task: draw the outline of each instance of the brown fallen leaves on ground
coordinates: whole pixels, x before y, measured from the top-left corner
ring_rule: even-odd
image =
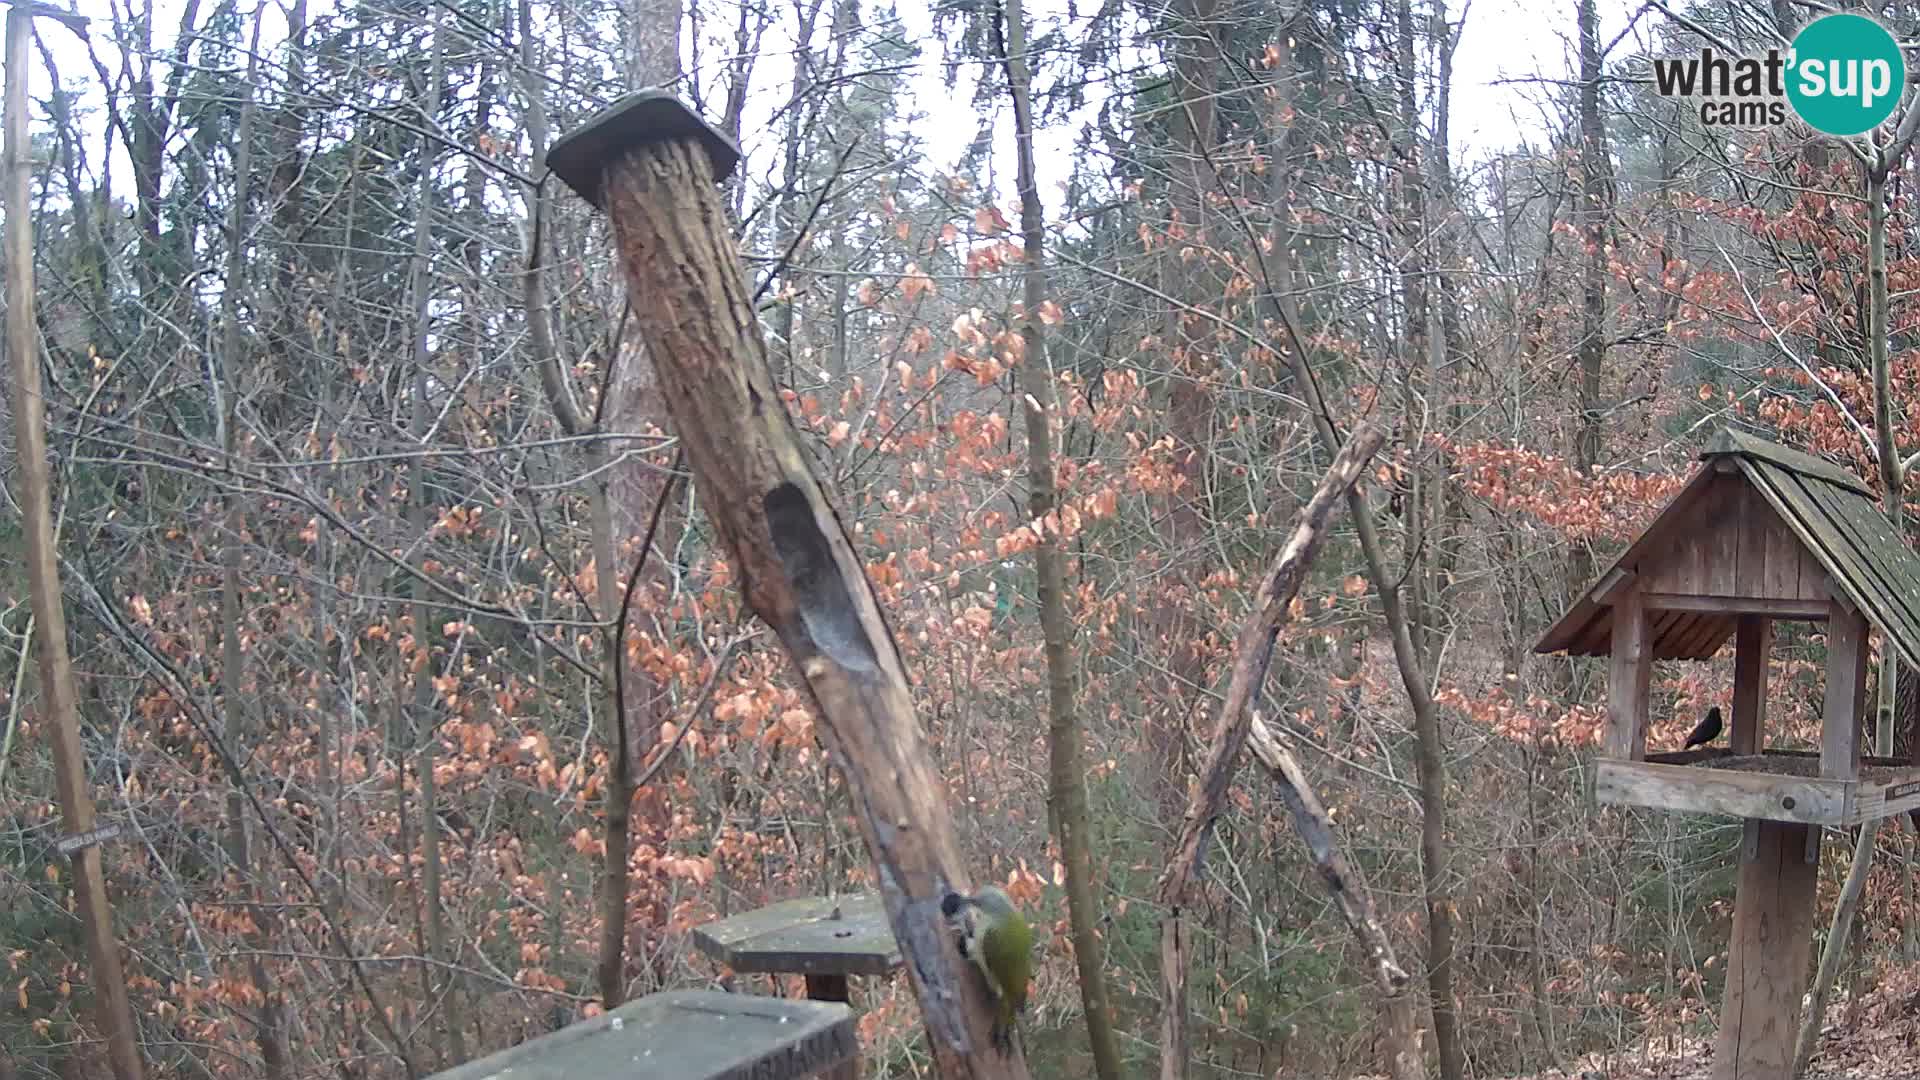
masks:
[[[1920,1080],[1920,965],[1889,970],[1861,1002],[1855,1023],[1846,1025],[1849,1002],[1836,1000],[1828,1009],[1827,1022],[1805,1080]],[[1646,1045],[1608,1055],[1588,1055],[1565,1071],[1555,1070],[1509,1080],[1711,1080],[1713,1038],[1656,1038]]]
[[[1862,1001],[1854,1024],[1846,1024],[1849,1002],[1840,999],[1829,1006],[1826,1026],[1805,1080],[1920,1080],[1920,964],[1889,970]],[[1712,1080],[1713,1038],[1656,1036],[1644,1043],[1609,1054],[1591,1054],[1561,1069],[1509,1077],[1505,1080]],[[1385,1080],[1378,1077],[1356,1077],[1352,1080]]]

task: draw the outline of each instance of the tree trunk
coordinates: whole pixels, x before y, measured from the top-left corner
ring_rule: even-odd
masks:
[[[681,51],[682,26],[685,0],[633,0],[631,7],[631,57],[628,79],[634,88],[673,86],[683,78]]]
[[[1866,823],[1861,827],[1847,877],[1837,902],[1810,994],[1810,1003],[1801,1025],[1796,1042],[1792,1073],[1794,1079],[1804,1075],[1816,1047],[1825,1016],[1827,998],[1843,957],[1853,922],[1871,867],[1879,823],[1878,819]]]
[[[1209,241],[1209,200],[1219,193],[1210,157],[1216,141],[1218,81],[1221,62],[1219,0],[1176,0],[1172,14],[1179,28],[1173,47],[1175,107],[1171,119],[1179,155],[1168,188],[1176,220],[1169,223],[1168,234],[1176,242],[1166,245],[1158,264],[1166,293],[1180,302],[1167,305],[1164,339],[1169,351],[1166,363],[1173,373],[1165,388],[1166,425],[1182,452],[1176,466],[1185,484],[1169,498],[1163,541],[1171,550],[1206,552],[1207,521],[1197,507],[1206,502],[1209,477],[1204,461],[1214,403],[1202,374],[1209,371],[1211,329],[1192,313],[1209,302],[1207,257],[1184,261],[1179,251],[1206,253]],[[1147,601],[1149,633],[1165,651],[1165,667],[1159,690],[1147,696],[1164,704],[1149,710],[1143,722],[1155,801],[1162,820],[1174,822],[1186,802],[1191,688],[1205,680],[1197,650],[1182,648],[1202,631],[1185,597],[1195,591],[1180,584],[1200,581],[1208,571],[1204,558],[1190,558],[1168,572],[1169,580]]]
[[[1294,71],[1292,35],[1312,25],[1304,20],[1281,28],[1271,49],[1274,73],[1272,122],[1275,168],[1270,231],[1260,265],[1271,306],[1288,328],[1297,331],[1299,318],[1293,298],[1295,236],[1291,226],[1293,172],[1290,135],[1294,110]],[[1379,1004],[1388,1070],[1394,1080],[1424,1080],[1427,1065],[1421,1049],[1412,996],[1402,991],[1384,993]],[[1327,704],[1329,712],[1337,708],[1341,719],[1330,727],[1342,740],[1353,733],[1361,695],[1358,676],[1364,661],[1366,634],[1362,626],[1339,635],[1337,673],[1345,688]],[[1293,358],[1293,378],[1308,390],[1309,406],[1319,420],[1320,403],[1311,383],[1311,368],[1303,354]]]
[[[601,733],[610,757],[623,755],[625,778],[614,776],[606,791],[608,848],[601,891],[603,914],[600,966],[602,995],[612,990],[616,972],[623,972],[628,922],[664,928],[670,915],[657,896],[652,907],[630,912],[628,856],[636,831],[645,843],[664,850],[671,811],[658,784],[636,789],[630,779],[657,747],[660,729],[673,715],[668,688],[645,670],[628,665],[610,649],[602,670],[606,724]],[[636,453],[620,461],[630,445],[614,437],[672,427],[643,343],[615,334],[607,347],[608,372],[595,415],[582,418],[581,431],[598,434],[592,453],[611,466],[598,474],[588,497],[593,501],[595,563],[606,570],[596,587],[617,581],[617,570],[628,563],[642,594],[660,581],[664,566],[641,551],[625,554],[646,528],[649,511],[660,502],[670,478],[660,462]],[[670,86],[683,76],[679,47],[685,0],[637,0],[633,11],[635,43],[633,78],[637,86]],[[684,526],[679,508],[669,501],[658,534],[668,543]],[[611,619],[620,598],[617,592],[598,601],[601,621]],[[663,966],[646,973],[652,986],[662,984],[668,974]],[[608,643],[625,634],[619,626],[606,630]],[[624,984],[607,1001],[609,1007],[624,997]],[[539,69],[529,68],[535,81],[541,81]],[[607,528],[599,532],[602,514]]]
[[[1595,0],[1578,0],[1579,70],[1578,114],[1581,162],[1578,211],[1586,255],[1582,275],[1579,337],[1576,349],[1579,374],[1578,410],[1573,461],[1577,475],[1589,478],[1601,460],[1604,408],[1602,396],[1606,354],[1605,311],[1608,270],[1606,253],[1607,191],[1611,173],[1607,140],[1600,106],[1601,80],[1604,75]],[[1591,582],[1594,574],[1593,555],[1583,539],[1572,543],[1566,583],[1568,597],[1578,596]]]
[[[715,179],[715,156],[695,138],[636,139],[582,170],[604,178],[600,187],[641,331],[703,505],[749,608],[777,634],[819,719],[822,739],[841,770],[875,870],[875,879],[926,1025],[933,1066],[942,1076],[983,1079],[1027,1076],[1019,1044],[1005,1055],[991,1051],[994,1005],[991,991],[964,961],[938,917],[941,896],[970,886],[923,723],[914,714],[900,654],[848,532],[820,487],[790,416],[772,385],[766,349]],[[595,131],[630,131],[632,113],[599,117]]]
[[[7,323],[6,329],[21,526],[25,535],[26,559],[44,716],[51,746],[62,826],[69,835],[83,833],[95,827],[79,727],[76,683],[67,641],[67,627],[54,532],[40,348],[35,308],[31,191],[32,156],[28,130],[28,64],[33,15],[22,5],[8,11],[6,33],[5,150],[6,159],[5,224]],[[96,1014],[116,1080],[141,1080],[143,1069],[106,887],[99,844],[89,844],[74,853],[72,889],[90,964]]]
[[[1051,418],[1055,395],[1043,325],[1043,307],[1048,301],[1044,212],[1038,192],[1033,146],[1034,126],[1022,0],[1005,0],[1005,36],[1001,43],[1016,126],[1017,178],[1025,252],[1022,335],[1026,353],[1019,367],[1028,449],[1029,519],[1038,532],[1034,554],[1048,684],[1051,814],[1064,866],[1071,933],[1095,1074],[1103,1080],[1117,1080],[1122,1071],[1104,977],[1104,952],[1095,900],[1081,729],[1076,710],[1072,630],[1066,606]]]
[[[228,470],[237,472],[241,466],[239,404],[242,394],[238,374],[242,366],[239,306],[248,287],[245,281],[247,210],[251,189],[253,131],[258,110],[254,89],[258,76],[258,47],[262,21],[256,12],[240,114],[233,135],[233,191],[228,222],[228,246],[221,302],[222,333],[219,350],[217,399],[219,403],[222,451]],[[227,853],[249,899],[253,926],[243,937],[252,953],[248,963],[249,976],[259,1000],[255,1039],[267,1077],[276,1079],[287,1076],[288,1062],[280,998],[267,974],[264,958],[276,920],[264,901],[254,870],[248,834],[247,802],[237,785],[228,793],[226,813]],[[222,550],[221,629],[221,683],[227,740],[242,753],[256,734],[250,721],[251,699],[244,684],[240,598],[245,523],[241,493],[230,486],[223,497],[225,516]]]
[[[423,868],[423,903],[428,967],[424,975],[429,994],[425,1006],[445,1014],[428,1038],[436,1058],[444,1056],[450,1038],[456,1044],[462,1039],[460,1011],[451,990],[450,974],[439,964],[458,962],[449,954],[442,893],[441,823],[438,808],[436,767],[439,726],[433,681],[434,669],[427,587],[418,575],[411,580],[409,613],[414,654],[409,660],[412,688],[412,722],[403,725],[417,749]],[[418,185],[411,289],[414,321],[410,432],[418,451],[426,448],[431,413],[427,400],[430,390],[432,269],[433,163],[437,144],[427,139]],[[415,455],[409,470],[408,522],[416,544],[415,565],[420,574],[427,574],[427,456]],[[442,97],[443,61],[439,9],[433,13],[429,91],[425,100],[435,108]]]
[[[1889,342],[1889,303],[1886,243],[1888,227],[1888,169],[1870,165],[1866,170],[1866,196],[1868,204],[1868,310],[1866,319],[1867,351],[1874,389],[1877,452],[1885,498],[1885,512],[1896,536],[1904,536],[1903,475],[1895,427]],[[1892,756],[1900,663],[1896,650],[1887,647],[1883,652],[1872,745],[1875,756]]]

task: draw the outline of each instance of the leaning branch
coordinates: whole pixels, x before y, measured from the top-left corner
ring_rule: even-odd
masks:
[[[1286,736],[1271,729],[1257,710],[1252,712],[1249,731],[1249,748],[1271,775],[1315,866],[1337,907],[1371,964],[1374,980],[1385,995],[1396,995],[1408,984],[1409,976],[1399,964],[1361,873],[1347,862],[1335,839],[1332,820],[1293,754]]]
[[[1286,542],[1259,588],[1256,607],[1237,633],[1228,690],[1215,723],[1209,756],[1190,798],[1172,860],[1160,879],[1159,897],[1162,908],[1162,1078],[1176,1080],[1184,1075],[1187,1056],[1186,1027],[1186,976],[1190,953],[1184,910],[1214,824],[1223,807],[1253,720],[1248,706],[1266,677],[1280,627],[1288,620],[1290,606],[1325,535],[1329,519],[1357,481],[1366,463],[1385,441],[1385,433],[1374,427],[1358,432],[1339,453],[1306,506],[1300,512]]]

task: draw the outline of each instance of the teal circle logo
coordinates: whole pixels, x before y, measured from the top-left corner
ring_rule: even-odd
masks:
[[[1831,14],[1811,21],[1793,38],[1786,92],[1794,111],[1812,128],[1834,136],[1849,137],[1864,134],[1886,121],[1898,106],[1906,84],[1907,68],[1898,43],[1892,34],[1877,21],[1858,14]]]

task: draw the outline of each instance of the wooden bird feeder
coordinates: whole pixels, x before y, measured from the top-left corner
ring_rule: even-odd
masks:
[[[809,1000],[849,1003],[851,976],[887,976],[901,967],[901,954],[878,896],[869,894],[838,897],[808,897],[785,901],[706,924],[693,930],[694,942],[703,953],[739,974],[803,974]],[[852,1058],[837,1070],[821,1074],[827,1080],[855,1080],[860,1074],[860,1061]]]
[[[799,1080],[829,1075],[853,1061],[857,1048],[852,1012],[846,1005],[707,991],[667,991],[631,1001],[607,1013],[575,1023],[553,1033],[436,1075],[430,1080],[566,1080],[619,1077],[623,1080]]]
[[[699,926],[692,933],[699,950],[738,973],[799,974],[804,975],[809,999],[848,1002],[849,976],[887,976],[901,967],[901,954],[877,895],[856,895],[836,898],[810,897],[785,901]]]
[[[1920,668],[1920,559],[1892,532],[1869,488],[1851,474],[1824,460],[1741,433],[1723,430],[1700,456],[1703,464],[1649,527],[1537,643],[1535,652],[1609,657],[1607,726],[1595,782],[1598,802],[1745,818],[1733,933],[1713,1080],[1788,1080],[1811,946],[1821,826],[1847,827],[1920,808],[1920,767],[1861,754],[1870,625],[1882,634],[1884,651]],[[1730,746],[1649,754],[1646,744],[1650,666],[1655,659],[1710,659],[1731,637],[1736,645]],[[1821,744],[1818,753],[1766,746],[1766,674],[1774,621],[1825,622],[1828,649]]]

